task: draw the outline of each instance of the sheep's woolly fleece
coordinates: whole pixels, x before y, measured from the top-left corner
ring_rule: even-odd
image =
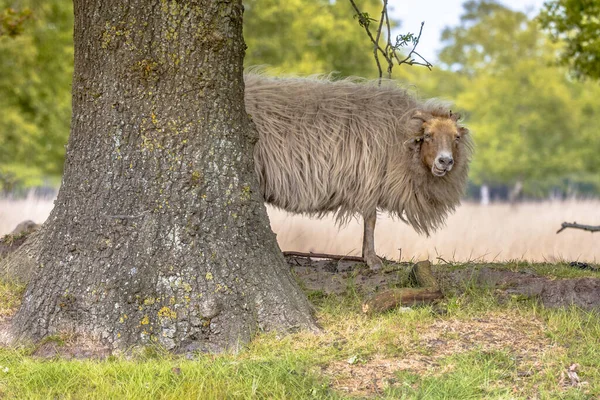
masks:
[[[335,81],[327,76],[303,78],[275,78],[249,72],[245,77],[245,94],[246,108],[259,131],[259,139],[254,152],[255,166],[262,192],[266,201],[290,212],[319,216],[333,211],[339,223],[343,223],[358,213],[365,213],[375,208],[387,211],[408,223],[418,232],[428,234],[442,225],[446,217],[459,203],[467,182],[468,167],[473,145],[469,134],[463,136],[456,152],[454,168],[443,177],[435,177],[420,159],[420,142],[414,142],[422,133],[422,121],[412,117],[418,111],[440,118],[450,118],[451,112],[448,105],[438,100],[421,101],[391,81],[384,81],[380,87],[377,82],[353,78]]]

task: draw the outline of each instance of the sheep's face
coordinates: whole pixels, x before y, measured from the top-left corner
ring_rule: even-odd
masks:
[[[422,115],[418,118],[423,120],[421,135],[416,140],[421,143],[420,150],[421,159],[424,165],[434,176],[441,177],[450,172],[455,164],[458,153],[458,148],[460,145],[461,137],[468,133],[467,129],[457,125],[458,115],[454,114],[449,117],[440,117],[434,116],[427,118],[422,118]]]

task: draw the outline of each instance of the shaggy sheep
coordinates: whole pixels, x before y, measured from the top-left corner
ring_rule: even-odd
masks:
[[[378,209],[387,211],[411,225],[417,232],[428,234],[442,225],[448,213],[456,208],[465,189],[472,148],[472,142],[468,130],[458,124],[458,115],[452,113],[445,104],[434,100],[422,102],[389,81],[378,87],[377,82],[352,79],[333,81],[329,77],[307,78],[273,78],[258,74],[246,74],[246,110],[258,128],[259,138],[254,150],[255,168],[265,201],[290,212],[321,216],[329,212],[335,213],[338,222],[343,223],[356,214],[362,214],[364,221],[363,257],[372,270],[380,268],[382,263],[374,251],[374,231]]]

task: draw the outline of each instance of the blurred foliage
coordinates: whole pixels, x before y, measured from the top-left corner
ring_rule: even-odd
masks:
[[[375,77],[377,73],[373,58],[373,46],[354,17],[355,13],[349,1],[345,0],[245,0],[244,29],[244,37],[248,47],[245,60],[245,66],[268,65],[285,74],[294,73],[304,75],[311,74],[337,72],[342,76],[354,75],[369,77]],[[361,8],[372,15],[378,15],[381,10],[381,0],[361,0]]]
[[[562,51],[559,60],[561,64],[568,66],[576,77],[580,78],[589,77],[595,79],[600,79],[600,0],[553,0],[545,3],[543,8],[538,18],[543,28],[549,32],[553,40],[557,42],[564,42],[565,46]]]
[[[7,36],[14,37],[22,32],[24,23],[31,17],[31,10],[27,8],[20,10],[16,10],[12,8],[8,8],[6,9],[0,9],[0,36]]]
[[[455,102],[458,110],[463,111],[477,146],[471,174],[474,184],[510,185],[521,180],[530,194],[543,196],[561,187],[565,193],[580,188],[597,194],[600,190],[600,142],[600,86],[593,82],[584,83],[572,79],[565,68],[556,66],[555,58],[561,47],[539,28],[537,21],[489,0],[465,2],[460,24],[443,31],[439,62],[434,69],[402,67],[394,70],[395,78],[413,85],[421,97],[442,97]],[[70,83],[72,71],[72,6],[70,1],[54,0],[21,0],[18,7],[8,0],[0,0],[2,33],[0,40],[0,188],[39,184],[42,178],[61,174],[70,118]],[[244,18],[247,49],[246,66],[269,65],[269,73],[315,74],[336,71],[341,75],[377,76],[372,46],[356,18],[349,0],[246,0]],[[357,5],[372,18],[378,18],[381,5],[380,0],[363,0]],[[5,29],[5,22],[14,28]]]
[[[69,131],[71,108],[71,78],[73,66],[72,24],[72,2],[60,0],[22,0],[18,2],[19,8],[15,8],[12,1],[0,0],[0,10],[3,10],[2,29],[6,34],[0,35],[0,122],[0,184],[5,190],[17,185],[36,185],[41,183],[43,177],[60,175],[62,171],[65,144]]]

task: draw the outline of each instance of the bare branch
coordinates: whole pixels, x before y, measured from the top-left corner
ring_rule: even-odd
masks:
[[[419,33],[416,39],[414,40],[414,44],[412,49],[406,57],[402,61],[398,60],[398,65],[405,63],[409,65],[421,65],[426,66],[430,71],[432,66],[432,65],[419,54],[415,51],[421,37],[424,25],[424,22],[421,22],[421,25]],[[413,54],[417,55],[424,63],[417,62],[412,58]]]
[[[382,77],[382,70],[378,55],[378,51],[385,55],[385,51],[379,46],[378,38],[377,41],[373,36],[369,28],[369,24],[370,20],[368,14],[362,13],[353,0],[349,0],[351,4],[355,10],[357,14],[354,16],[359,19],[359,23],[364,29],[375,48],[374,55],[375,60],[378,68],[380,81]]]
[[[572,228],[579,229],[587,231],[594,232],[600,231],[600,226],[584,225],[573,222],[574,223],[563,222],[560,229],[556,232],[557,234],[561,232],[567,228]]]
[[[385,49],[386,54],[391,54],[391,50],[393,50],[391,39],[391,29],[388,12],[387,11],[387,6],[385,6],[383,12],[384,10],[384,15],[386,24],[387,34],[387,43]],[[392,70],[393,64],[388,64],[388,79],[391,79]]]
[[[379,43],[380,39],[385,16],[387,12],[387,4],[388,0],[383,0],[383,6],[380,19],[376,37],[374,44],[374,54],[375,58],[378,58],[378,52],[380,49]],[[379,76],[380,82],[382,77],[382,71],[379,67]],[[384,51],[384,55],[389,65],[389,60],[387,55]],[[387,71],[390,71],[389,66]],[[391,78],[391,71],[390,76]]]
[[[387,63],[387,75],[390,80],[395,61],[399,65],[403,64],[424,66],[431,70],[433,65],[426,60],[423,56],[416,52],[416,48],[421,38],[424,22],[421,23],[419,34],[416,36],[411,33],[396,36],[396,44],[392,44],[391,33],[391,26],[387,9],[388,4],[388,0],[383,0],[383,6],[375,37],[370,28],[371,22],[378,22],[374,19],[370,18],[369,14],[361,11],[354,0],[349,0],[356,13],[355,18],[357,18],[361,27],[364,29],[373,45],[373,52],[379,74],[380,84],[383,77],[383,71],[380,59],[381,55]],[[412,42],[412,48],[408,54],[402,59],[398,53],[400,49],[407,45]],[[387,30],[387,39],[384,49],[380,44],[384,22]]]

